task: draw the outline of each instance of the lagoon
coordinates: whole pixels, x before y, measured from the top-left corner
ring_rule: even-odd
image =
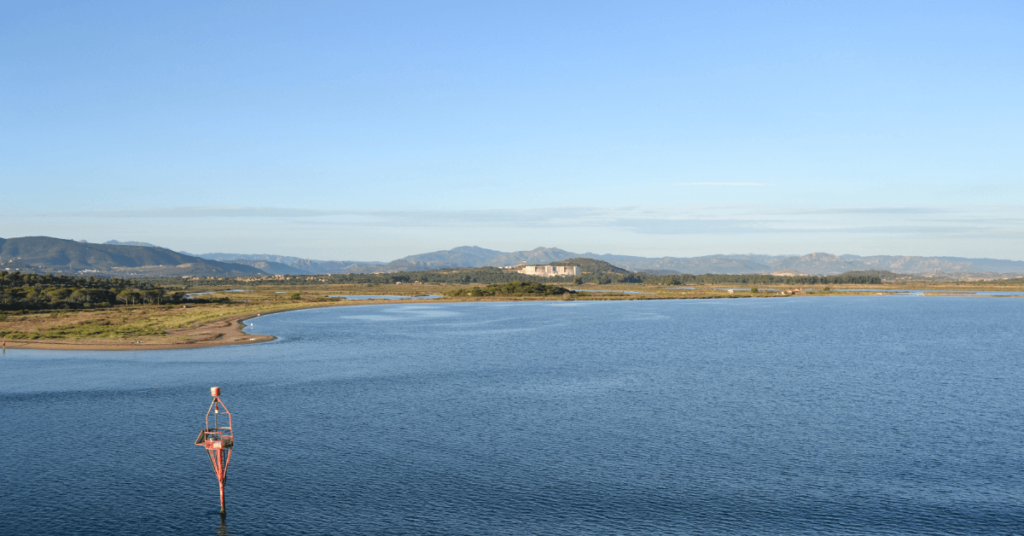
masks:
[[[0,534],[910,534],[1011,534],[1024,527],[1024,366],[1024,300],[898,299],[866,296],[748,300],[661,300],[617,302],[411,303],[304,310],[263,316],[257,329],[279,339],[260,345],[145,352],[8,351],[0,362]],[[208,406],[210,385],[219,385],[236,421],[236,445],[228,480],[226,525],[220,526],[215,480],[203,450],[192,445]]]

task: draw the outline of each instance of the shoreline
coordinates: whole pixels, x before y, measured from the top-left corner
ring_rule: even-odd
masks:
[[[409,302],[405,300],[371,300],[367,302],[313,303],[280,309],[257,310],[220,319],[195,327],[167,333],[154,339],[130,341],[125,340],[83,339],[74,340],[54,339],[7,339],[5,349],[30,350],[102,351],[140,351],[207,348],[262,343],[277,340],[275,336],[263,334],[248,334],[243,331],[247,321],[258,317],[285,312],[336,307],[370,306],[375,305],[382,306]],[[767,293],[759,296],[745,295],[700,296],[687,297],[683,296],[615,296],[589,295],[584,299],[570,300],[583,302],[596,301],[671,300],[811,297],[805,294],[782,296]],[[440,299],[429,303],[504,303],[508,302],[563,301],[542,298],[516,297],[489,297],[472,299]],[[872,296],[872,292],[844,294],[848,296]],[[890,293],[898,289],[879,289],[879,293]],[[167,341],[174,336],[187,338],[179,341]],[[830,294],[821,294],[822,298]]]
[[[133,342],[128,341],[120,342],[98,339],[63,340],[59,339],[40,339],[27,341],[22,339],[7,339],[5,349],[30,350],[99,351],[140,351],[186,349],[193,349],[263,343],[277,340],[276,336],[260,334],[248,334],[244,332],[245,322],[252,319],[277,313],[323,308],[363,306],[384,306],[399,303],[408,303],[410,300],[369,300],[361,303],[344,302],[336,303],[316,303],[284,309],[272,309],[235,315],[193,328],[194,335],[203,337],[199,340],[176,342],[168,342],[164,340]],[[538,301],[563,301],[561,300],[487,297],[483,299],[441,299],[430,303],[464,303]],[[622,301],[621,298],[594,296],[582,301]],[[652,299],[708,299],[706,298],[661,298]],[[176,335],[188,334],[187,330]]]
[[[173,342],[160,341],[120,342],[98,339],[71,340],[49,339],[27,341],[20,339],[7,339],[5,349],[29,350],[140,351],[209,348],[213,347],[255,344],[277,340],[276,336],[261,334],[248,334],[243,331],[248,320],[277,313],[323,308],[377,305],[386,305],[407,301],[403,300],[386,301],[382,300],[368,303],[316,303],[284,309],[272,309],[231,316],[194,328],[194,333],[200,340]],[[470,300],[453,300],[447,303],[452,303]],[[177,335],[188,334],[188,329]]]
[[[140,351],[203,348],[261,343],[276,340],[277,337],[270,335],[244,333],[245,321],[257,316],[248,314],[237,317],[231,317],[203,326],[207,335],[206,339],[189,342],[115,342],[92,339],[66,341],[55,339],[35,341],[7,340],[6,349],[31,350],[63,350],[72,351],[76,350],[95,351]]]
[[[139,351],[205,348],[263,343],[277,340],[276,336],[261,334],[248,334],[244,332],[245,322],[251,319],[278,313],[310,309],[372,304],[317,304],[280,310],[270,310],[231,316],[196,328],[196,335],[205,336],[200,340],[177,342],[113,342],[99,339],[71,340],[65,341],[56,339],[25,341],[15,339],[6,341],[6,349],[31,350],[50,350],[121,351]]]

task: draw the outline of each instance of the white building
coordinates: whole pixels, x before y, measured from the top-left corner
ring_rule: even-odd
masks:
[[[580,274],[580,266],[558,266],[536,265],[534,266],[525,266],[516,271],[522,274],[545,277],[566,276],[576,276]]]

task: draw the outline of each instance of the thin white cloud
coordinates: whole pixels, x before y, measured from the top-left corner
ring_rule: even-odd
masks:
[[[715,186],[738,187],[752,187],[769,186],[769,183],[743,182],[689,182],[687,183],[673,183],[677,186]]]
[[[918,236],[961,236],[967,234],[1024,234],[1023,206],[877,207],[841,207],[809,210],[801,207],[742,205],[737,206],[695,206],[683,207],[629,206],[609,207],[573,206],[515,209],[427,210],[420,209],[390,210],[305,209],[283,207],[170,207],[139,210],[90,211],[54,213],[24,218],[22,223],[39,218],[78,225],[106,220],[114,222],[157,220],[183,220],[212,221],[204,225],[249,225],[264,221],[310,229],[349,229],[363,232],[374,229],[485,229],[524,232],[531,229],[617,229],[639,235],[725,235],[814,233],[911,235]]]
[[[277,207],[219,206],[187,206],[185,207],[170,207],[124,210],[67,212],[55,213],[51,215],[62,215],[97,218],[269,218],[312,217],[347,214],[355,212],[353,211],[304,209],[299,208]]]

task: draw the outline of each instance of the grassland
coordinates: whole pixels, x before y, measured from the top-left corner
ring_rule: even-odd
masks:
[[[331,296],[345,295],[446,296],[429,302],[463,302],[565,300],[581,301],[679,299],[792,298],[845,295],[870,295],[874,293],[845,293],[843,288],[816,286],[793,289],[729,290],[720,286],[703,286],[690,289],[647,285],[583,285],[570,288],[603,292],[575,292],[570,295],[481,296],[467,291],[483,285],[406,284],[402,285],[326,284],[290,285],[286,287],[260,284],[242,287],[246,292],[224,292],[237,287],[237,281],[230,285],[195,289],[213,293],[201,296],[212,301],[178,305],[128,305],[99,309],[12,313],[0,314],[0,338],[7,340],[7,348],[132,349],[181,348],[251,343],[272,340],[273,336],[244,334],[240,322],[250,318],[289,310],[338,306],[386,306],[397,302],[382,300],[348,300]],[[978,291],[983,290],[1024,291],[1024,285],[993,285],[982,282],[941,282],[916,281],[902,284],[871,285],[871,289],[882,293],[906,289],[926,290],[928,295],[943,295],[945,291]]]

